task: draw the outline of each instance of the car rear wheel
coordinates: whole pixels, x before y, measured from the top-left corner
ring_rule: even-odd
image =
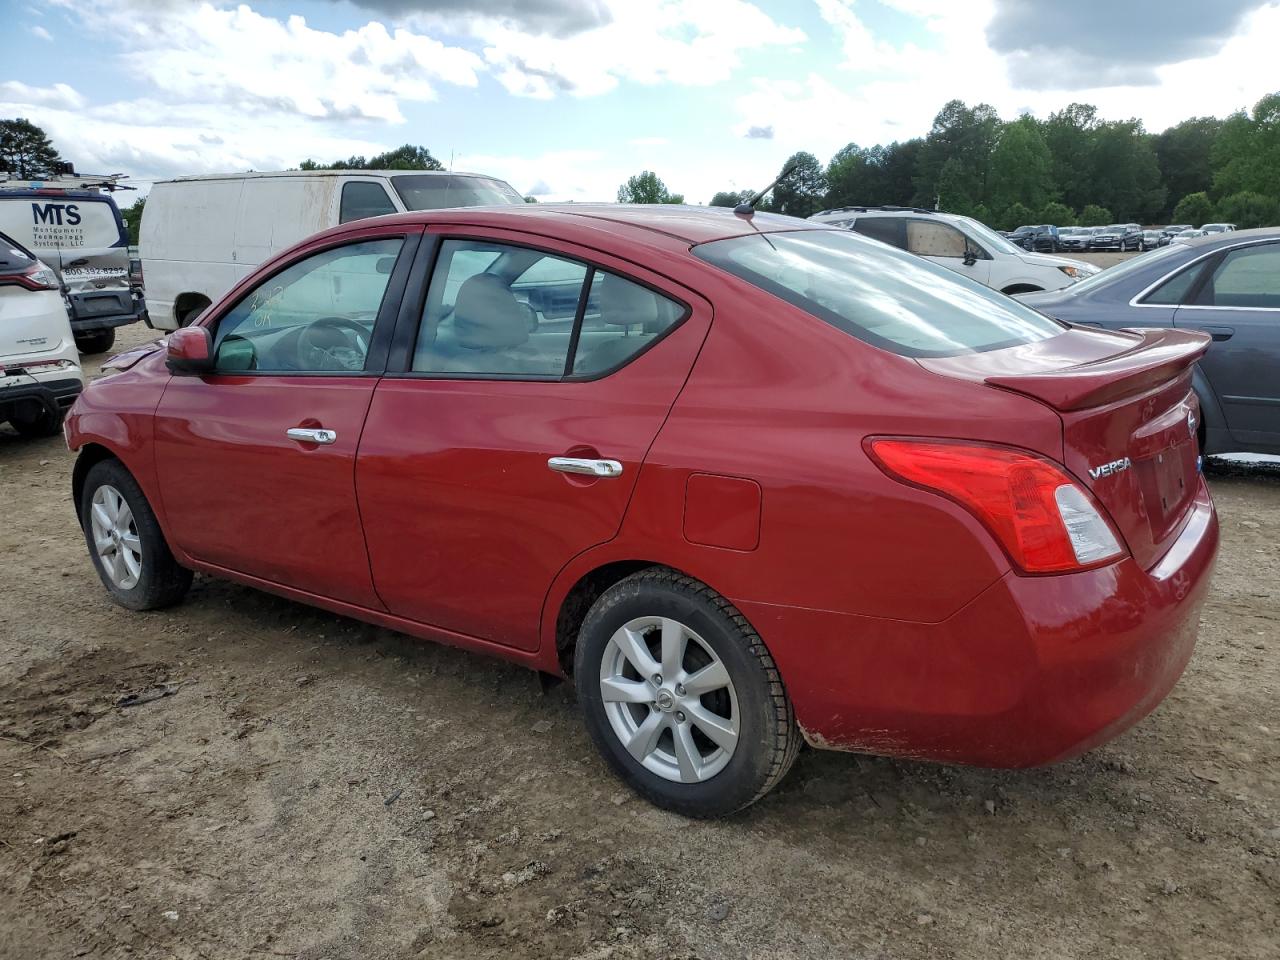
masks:
[[[116,332],[114,328],[103,329],[75,335],[75,341],[78,349],[84,354],[91,355],[102,353],[111,348],[115,342]]]
[[[62,410],[51,410],[31,401],[26,408],[18,411],[9,421],[19,436],[30,439],[54,436],[60,431],[64,415]]]
[[[86,477],[81,499],[81,522],[92,561],[105,587],[117,603],[131,610],[149,610],[171,605],[182,599],[191,584],[193,573],[179,565],[173,557],[153,512],[136,481],[118,460],[104,460],[91,468]]]
[[[575,655],[575,681],[589,734],[613,770],[636,791],[657,805],[688,816],[713,817],[730,814],[758,800],[781,780],[795,759],[801,740],[791,705],[774,662],[760,638],[733,605],[706,586],[670,570],[655,568],[627,577],[599,597],[582,623]]]

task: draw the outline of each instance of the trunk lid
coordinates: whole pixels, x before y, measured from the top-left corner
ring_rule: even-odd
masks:
[[[1148,569],[1155,564],[1182,529],[1198,484],[1199,452],[1196,432],[1201,414],[1191,384],[1194,363],[1204,354],[1211,338],[1198,332],[1157,329],[1114,331],[1072,328],[1059,337],[998,351],[919,361],[934,372],[978,382],[1033,398],[1055,410],[1063,424],[1063,448],[1058,454],[1062,462],[1103,505],[1137,561]]]

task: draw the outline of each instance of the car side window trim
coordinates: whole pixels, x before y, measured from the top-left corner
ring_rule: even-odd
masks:
[[[384,376],[397,379],[554,382],[592,382],[610,376],[639,359],[678,329],[692,316],[693,309],[689,299],[618,268],[595,263],[579,254],[538,244],[535,240],[513,240],[507,237],[468,232],[435,233],[430,231],[425,235],[413,268],[413,277],[403,299],[397,320],[389,359]],[[564,373],[560,375],[416,371],[411,369],[417,337],[441,250],[445,241],[463,241],[505,245],[533,251],[583,265],[587,270],[574,319],[569,355],[565,370],[571,372],[592,282],[598,272],[610,273],[648,290],[682,307],[679,317],[643,347],[610,368],[588,374]]]
[[[369,241],[401,239],[402,245],[388,280],[374,325],[364,369],[356,371],[306,371],[212,370],[208,376],[231,377],[381,377],[385,372],[395,319],[422,235],[420,231],[411,229],[407,232],[402,228],[394,231],[363,230],[337,238],[330,243],[307,249],[298,256],[282,262],[212,316],[199,319],[198,324],[209,329],[211,335],[216,339],[218,328],[226,316],[236,309],[245,299],[280,274],[302,262],[324,252]]]
[[[1251,312],[1280,312],[1280,307],[1270,306],[1253,306],[1201,304],[1195,302],[1199,297],[1205,287],[1228,258],[1240,250],[1255,247],[1274,245],[1278,242],[1274,240],[1265,240],[1219,250],[1206,265],[1197,281],[1179,306],[1179,310],[1238,311]]]

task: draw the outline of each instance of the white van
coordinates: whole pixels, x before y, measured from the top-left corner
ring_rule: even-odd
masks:
[[[151,326],[171,330],[191,322],[201,311],[271,256],[312,234],[348,221],[405,211],[524,202],[522,196],[504,181],[481,175],[439,171],[409,171],[327,170],[232,174],[181,178],[155,183],[147,199],[140,228],[140,250]]]
[[[809,219],[849,229],[916,254],[1007,294],[1014,294],[1059,289],[1099,272],[1099,268],[1083,261],[1027,251],[973,218],[920,208],[886,207],[848,207],[820,212]]]

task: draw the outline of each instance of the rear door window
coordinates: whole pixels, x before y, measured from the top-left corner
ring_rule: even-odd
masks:
[[[861,234],[902,249],[907,249],[907,235],[905,218],[897,217],[861,217],[853,224],[853,230]]]
[[[987,287],[922,258],[883,247],[847,231],[807,230],[783,233],[755,234],[697,245],[693,254],[859,339],[903,356],[939,357],[991,350],[1043,340],[1062,334],[1065,326]]]
[[[911,219],[907,221],[907,250],[916,255],[930,257],[963,258],[966,252],[966,239],[958,230],[943,222]]]
[[[1195,305],[1207,306],[1264,309],[1280,309],[1280,244],[1273,243],[1247,247],[1231,251],[1213,271],[1196,295]]]
[[[339,223],[345,223],[356,220],[390,214],[397,212],[395,206],[381,184],[368,181],[350,181],[343,185],[341,195]]]

